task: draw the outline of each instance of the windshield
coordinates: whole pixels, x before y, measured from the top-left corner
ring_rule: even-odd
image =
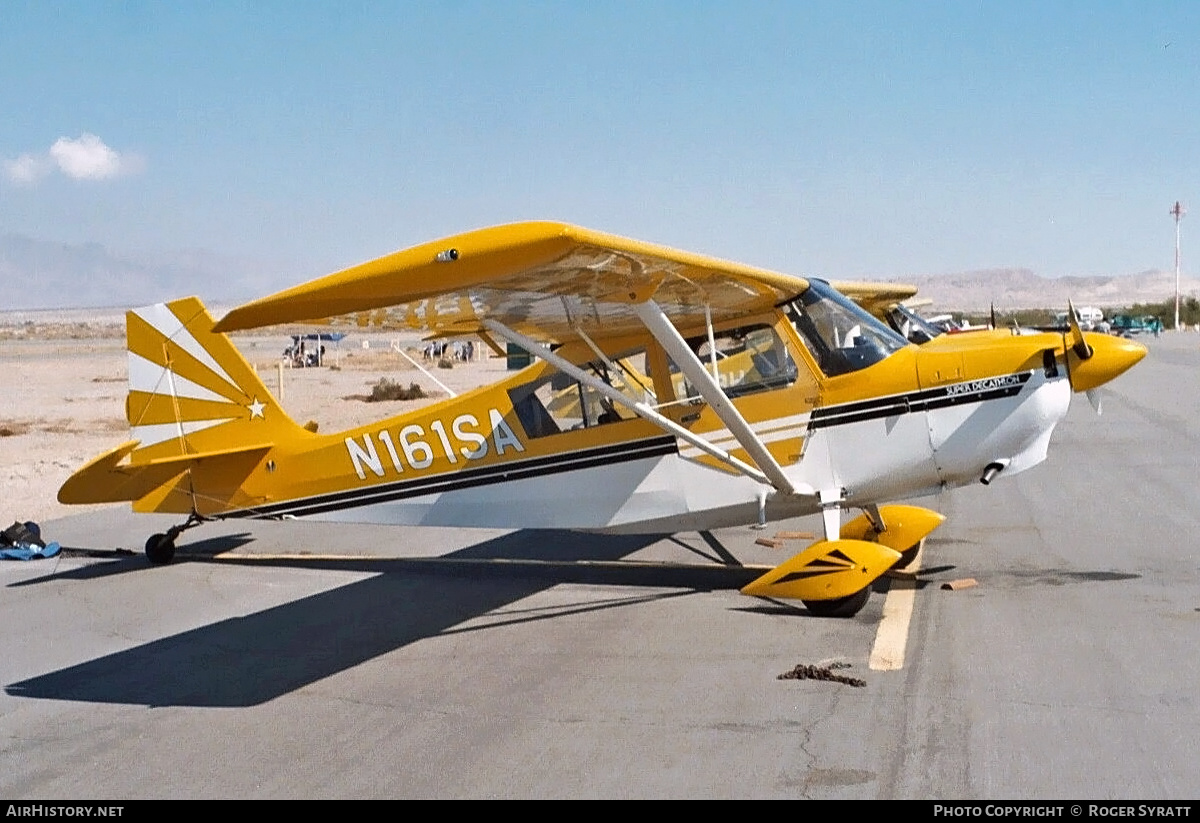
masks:
[[[857,371],[875,364],[907,345],[905,339],[823,281],[811,280],[810,287],[797,299],[785,304],[785,311],[820,368],[829,377]]]
[[[898,304],[890,309],[887,313],[887,320],[891,328],[906,338],[909,342],[920,345],[928,342],[934,338],[943,334],[943,330],[933,325],[904,305]]]

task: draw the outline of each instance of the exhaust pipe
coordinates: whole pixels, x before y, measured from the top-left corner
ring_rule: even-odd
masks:
[[[980,480],[983,485],[989,485],[992,481],[1008,464],[1008,460],[991,462],[986,466]]]

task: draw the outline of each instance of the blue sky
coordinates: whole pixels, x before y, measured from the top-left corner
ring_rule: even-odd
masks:
[[[298,281],[427,240],[481,226],[526,219],[554,219],[798,274],[879,278],[1017,265],[1047,276],[1129,273],[1173,266],[1172,202],[1200,200],[1200,4],[1190,2],[654,3],[494,2],[390,3],[6,2],[0,12],[0,233],[158,253],[192,249],[283,263]],[[1184,269],[1188,270],[1188,218],[1184,218]]]

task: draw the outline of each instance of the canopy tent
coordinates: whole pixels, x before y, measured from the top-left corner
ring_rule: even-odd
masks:
[[[340,332],[316,332],[304,334],[292,334],[292,346],[285,350],[284,357],[290,360],[294,367],[324,366],[325,350],[324,342],[333,342],[336,347],[347,334]]]

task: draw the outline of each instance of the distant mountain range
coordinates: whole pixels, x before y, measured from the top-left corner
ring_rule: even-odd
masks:
[[[1000,312],[1022,309],[1058,308],[1065,311],[1069,299],[1076,307],[1095,306],[1104,310],[1128,307],[1135,303],[1154,303],[1173,298],[1175,293],[1175,277],[1173,272],[1150,270],[1127,275],[1044,278],[1027,269],[991,269],[944,275],[928,275],[892,280],[916,285],[919,289],[917,299],[931,300],[931,305],[921,311],[926,314],[940,311],[986,312],[992,304]],[[1180,276],[1180,291],[1183,296],[1200,296],[1200,278]]]
[[[199,293],[208,303],[236,303],[295,284],[300,279],[281,262],[264,263],[198,251],[182,251],[168,255],[140,255],[115,252],[99,244],[63,244],[12,234],[0,235],[0,311],[47,308],[128,307]],[[1106,309],[1165,300],[1174,296],[1174,272],[1155,270],[1116,276],[1044,278],[1025,268],[979,270],[954,274],[890,278],[919,287],[918,298],[932,302],[924,313],[940,311],[986,312],[993,303],[998,311],[1065,307],[1069,298],[1076,306],[1091,305]],[[1200,278],[1183,277],[1180,288],[1184,295],[1200,295]]]
[[[46,241],[15,234],[0,235],[0,311],[46,308],[129,307],[198,293],[206,299],[238,302],[288,286],[284,264],[258,262],[199,251],[182,251],[161,255],[118,253],[98,244],[69,244]]]

